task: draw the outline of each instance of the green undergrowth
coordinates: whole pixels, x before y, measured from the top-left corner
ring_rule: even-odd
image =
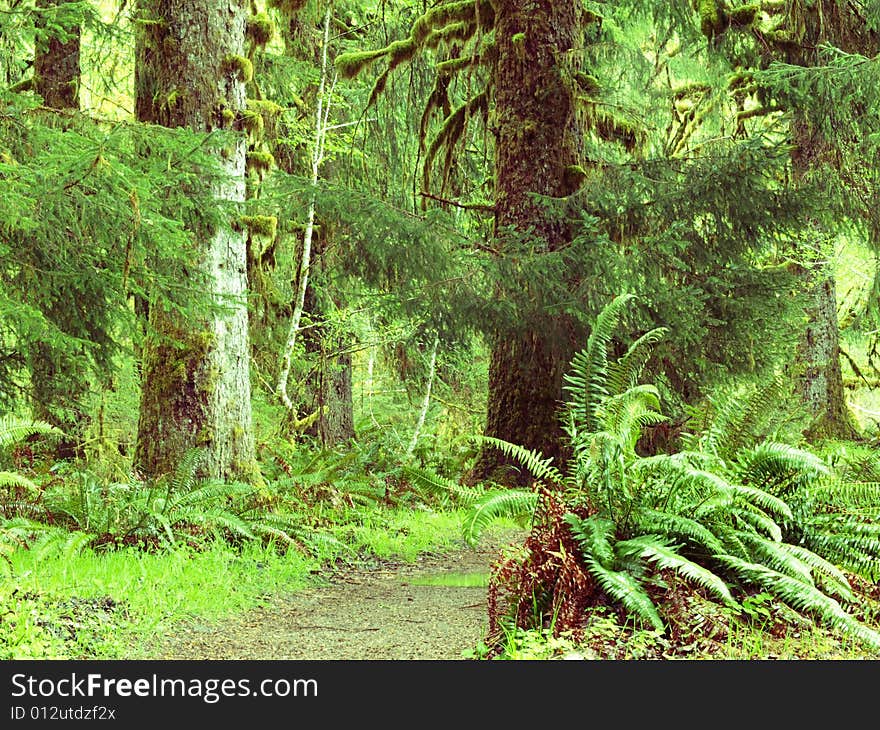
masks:
[[[56,542],[57,549],[17,549],[7,553],[0,576],[0,659],[139,659],[156,635],[174,630],[175,626],[190,620],[214,620],[250,609],[266,596],[294,592],[318,581],[323,572],[335,567],[384,559],[412,562],[423,552],[442,551],[461,544],[461,513],[389,508],[376,515],[350,510],[340,515],[333,532],[349,549],[343,552],[331,544],[328,553],[308,555],[296,549],[279,550],[277,545],[253,541],[234,546],[218,539],[196,549],[182,544],[152,552],[133,547],[97,551],[87,546],[65,551],[63,539]]]

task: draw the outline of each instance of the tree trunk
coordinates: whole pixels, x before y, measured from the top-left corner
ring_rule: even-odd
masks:
[[[151,478],[173,472],[187,450],[197,446],[204,450],[202,469],[206,475],[223,479],[256,478],[250,394],[245,233],[233,221],[203,222],[189,225],[196,251],[193,265],[219,307],[200,317],[184,316],[154,300],[150,307],[150,330],[143,347],[143,379],[135,465]],[[139,121],[206,132],[233,128],[245,105],[245,84],[250,65],[244,57],[246,6],[242,0],[141,0],[135,83],[137,117]],[[228,179],[212,185],[211,194],[235,207],[244,201],[246,141],[242,133],[223,139],[223,149],[210,148]]]
[[[505,236],[510,228],[524,235],[530,228],[536,247],[550,252],[570,242],[571,234],[564,223],[555,219],[533,194],[557,197],[572,193],[566,181],[569,168],[578,163],[581,136],[576,117],[573,73],[580,26],[579,2],[501,0],[495,4],[498,59],[494,72],[495,106],[495,231],[499,250],[504,251]],[[497,333],[492,343],[485,434],[541,451],[547,457],[563,456],[563,436],[558,418],[563,374],[575,349],[571,328],[562,320],[548,318],[543,322],[527,322],[521,331]],[[505,483],[522,482],[528,476],[505,469],[507,463],[499,450],[485,446],[471,472],[470,481],[492,479]]]
[[[63,35],[58,33],[50,34],[45,40],[36,43],[34,62],[34,89],[43,99],[46,106],[55,109],[79,109],[80,61],[80,40],[81,34],[79,25],[64,29]],[[38,29],[44,29],[47,25],[46,20],[52,18],[53,9],[78,0],[37,0],[36,9],[46,11],[47,16],[39,19],[37,23]]]
[[[66,434],[56,443],[55,458],[68,459],[77,456],[88,425],[88,417],[84,410],[82,402],[88,391],[89,386],[83,364],[85,358],[79,361],[69,354],[56,351],[45,343],[37,343],[31,347],[30,356],[31,399],[33,417],[54,424]],[[80,27],[75,25],[55,34],[50,32],[35,44],[33,90],[43,98],[46,107],[61,110],[79,110],[80,58]],[[66,308],[77,299],[77,292],[68,285],[61,285],[57,292],[57,304],[43,314],[62,328],[67,317],[58,308]],[[47,12],[47,16],[38,18],[37,27],[44,32],[53,9],[69,0],[38,0],[36,7]]]
[[[303,331],[302,341],[309,361],[314,363],[306,382],[305,401],[300,407],[300,417],[317,414],[315,420],[305,429],[304,434],[317,438],[324,448],[347,442],[355,436],[353,412],[352,357],[350,352],[351,338],[329,327],[320,325]],[[319,320],[325,317],[325,308],[320,305],[312,282],[306,290],[305,308],[312,318]],[[316,254],[318,259],[315,273],[320,277],[323,262],[322,257],[325,246],[323,236],[316,238]]]
[[[319,325],[302,331],[302,340],[308,361],[313,364],[305,383],[303,401],[297,405],[298,417],[302,419],[317,414],[303,433],[318,439],[322,446],[330,447],[347,442],[355,436],[353,411],[351,338],[330,327]],[[316,286],[326,282],[325,270],[327,266],[326,253],[330,247],[326,226],[319,226],[312,242],[312,263],[304,294],[303,310],[314,324],[324,320],[329,313],[318,295]],[[317,61],[322,67],[322,75],[326,77],[327,65],[323,55],[331,50],[325,47],[329,40],[324,36],[320,48],[309,42],[299,12],[287,10],[281,13],[281,33],[287,55],[305,61]],[[307,171],[298,169],[295,161],[297,156],[288,145],[280,144],[275,151],[276,161],[281,169],[291,174],[302,174]],[[338,292],[325,292],[323,296],[331,298],[337,307],[342,304],[338,299]],[[323,122],[318,118],[315,130],[316,138]],[[290,131],[282,131],[281,137],[290,138],[294,136]],[[318,170],[313,168],[312,173],[316,178]]]
[[[811,303],[807,310],[808,322],[798,350],[803,370],[800,386],[801,401],[812,420],[804,435],[809,439],[829,438],[840,439],[859,438],[857,423],[846,402],[840,365],[839,332],[835,282],[829,265],[822,263],[807,263],[803,269],[804,290]],[[831,0],[820,0],[813,4],[791,5],[789,19],[792,27],[804,29],[800,44],[786,46],[786,62],[809,67],[822,63],[817,54],[824,43],[832,43],[847,52],[873,56],[878,51],[877,33],[867,31],[862,17],[851,6]],[[795,176],[801,178],[809,174],[811,170],[829,165],[838,167],[841,159],[834,154],[831,144],[801,111],[795,109],[791,127],[794,144],[792,159]]]
[[[805,435],[809,440],[830,438],[839,439],[858,439],[858,430],[853,416],[846,403],[840,360],[839,335],[835,281],[827,265],[818,264],[804,269],[804,287],[810,299],[810,305],[807,311],[807,325],[800,346],[800,358],[804,368],[800,381],[801,398],[811,420]]]

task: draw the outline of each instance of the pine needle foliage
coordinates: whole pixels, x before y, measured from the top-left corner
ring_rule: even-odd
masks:
[[[564,476],[546,467],[533,492],[512,492],[506,501],[492,491],[475,503],[466,530],[472,540],[491,517],[522,512],[527,505],[533,505],[532,532],[521,572],[503,561],[492,576],[514,597],[508,604],[522,629],[555,615],[554,632],[576,627],[580,617],[561,627],[558,614],[572,615],[561,606],[568,598],[551,586],[567,562],[559,557],[560,519],[578,547],[580,566],[597,588],[583,589],[622,609],[624,614],[658,631],[666,628],[662,617],[664,573],[670,572],[738,612],[738,597],[758,588],[817,621],[843,631],[873,649],[880,649],[880,635],[860,623],[845,607],[858,602],[844,571],[850,566],[794,537],[794,527],[807,519],[792,496],[829,477],[831,469],[816,455],[789,445],[764,440],[749,444],[744,433],[761,418],[739,404],[721,404],[719,420],[690,441],[694,450],[643,457],[634,448],[644,426],[662,419],[657,391],[636,382],[645,357],[634,357],[646,340],[640,339],[611,364],[607,354],[616,322],[634,297],[622,294],[606,306],[585,349],[575,357],[565,383],[569,397],[563,416],[573,453]],[[508,444],[506,453],[539,470],[546,465],[540,455]],[[549,593],[538,601],[534,579],[526,576],[544,576]],[[524,589],[533,597],[533,613],[523,613]],[[559,500],[557,512],[544,507],[546,493]],[[766,408],[767,398],[753,397],[752,408]],[[553,529],[544,520],[555,513]],[[552,537],[546,545],[535,536]]]

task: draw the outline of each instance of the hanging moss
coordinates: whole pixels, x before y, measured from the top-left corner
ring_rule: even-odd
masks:
[[[465,40],[473,35],[475,30],[475,26],[473,22],[456,22],[434,30],[427,36],[423,43],[423,47],[431,49],[435,49],[442,43],[450,43],[454,41],[461,41]]]
[[[247,230],[251,237],[273,240],[276,238],[278,222],[277,217],[271,216],[253,215],[255,216],[242,216],[240,219],[241,223]]]
[[[266,100],[246,99],[246,109],[242,114],[242,127],[248,132],[252,139],[260,139],[265,137],[274,139],[278,119],[285,110],[285,108],[272,101]]]
[[[242,56],[234,54],[230,54],[225,57],[221,66],[223,73],[232,74],[237,74],[241,80],[248,84],[253,78],[253,65],[250,60]]]
[[[231,127],[235,122],[237,117],[236,113],[231,109],[227,108],[223,108],[221,112],[222,127],[227,128]]]
[[[247,152],[246,163],[247,170],[259,173],[267,173],[275,162],[274,157],[270,152],[260,151]]]
[[[274,35],[275,29],[274,23],[267,13],[261,12],[249,18],[247,22],[246,35],[249,41],[258,47],[263,47],[271,41]]]
[[[246,109],[241,112],[239,116],[240,127],[247,132],[248,136],[252,139],[260,139],[263,135],[265,125],[263,117],[261,114],[250,109]]]
[[[700,19],[700,25],[703,35],[710,40],[723,31],[724,27],[724,15],[719,7],[717,0],[698,0],[698,11]]]
[[[580,71],[575,72],[575,79],[582,92],[591,97],[595,97],[599,95],[601,91],[601,85],[596,77]]]
[[[339,73],[343,78],[350,79],[355,77],[367,66],[374,61],[386,55],[388,50],[386,47],[378,50],[347,53],[341,54],[336,58],[335,64]]]
[[[436,63],[436,69],[439,75],[450,75],[454,73],[470,66],[479,64],[480,60],[480,56],[463,56]]]
[[[458,0],[460,1],[434,7],[415,20],[411,32],[411,40],[420,47],[427,38],[432,30],[457,22],[474,20],[476,16],[477,6],[474,0]]]

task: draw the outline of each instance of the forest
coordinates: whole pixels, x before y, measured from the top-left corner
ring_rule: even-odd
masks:
[[[880,652],[880,1],[860,0],[0,0],[0,659],[214,659],[208,637],[231,658],[670,659],[866,659]],[[388,616],[419,625],[401,639],[375,615],[368,629],[354,631],[356,589],[382,574],[418,593],[421,614],[388,589]],[[292,607],[312,595],[337,622],[338,641],[294,621]],[[255,610],[265,613],[259,632],[239,635]],[[436,627],[435,648],[420,643]]]

